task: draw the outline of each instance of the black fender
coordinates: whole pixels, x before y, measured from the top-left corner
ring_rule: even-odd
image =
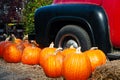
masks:
[[[53,29],[58,28],[57,26],[53,28],[51,25],[55,24],[59,22],[63,22],[57,25],[64,23],[65,26],[65,22],[71,22],[71,23],[68,24],[73,24],[72,22],[75,22],[86,25],[86,26],[79,25],[83,28],[86,29],[86,30],[89,34],[93,45],[91,46],[95,46],[102,50],[106,53],[110,53],[111,51],[111,45],[109,35],[109,31],[107,17],[103,8],[99,6],[95,5],[87,4],[61,4],[57,5],[51,5],[42,7],[37,9],[37,11],[35,13],[35,25],[36,37],[36,41],[40,44],[47,45],[45,44],[50,44],[50,37],[49,39],[51,28]]]

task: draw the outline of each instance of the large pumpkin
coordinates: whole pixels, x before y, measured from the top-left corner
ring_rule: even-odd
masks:
[[[100,66],[106,63],[107,60],[106,57],[105,53],[101,50],[96,47],[92,47],[91,49],[84,52],[86,55],[87,53],[87,55],[89,58],[91,62],[92,70],[93,72],[97,66]]]
[[[57,78],[58,77],[62,76],[62,68],[63,60],[63,56],[62,55],[58,53],[59,54],[55,53],[57,54],[52,54],[48,57],[44,63],[43,68],[44,71],[47,77]]]
[[[16,43],[11,43],[13,42],[10,43],[6,45],[5,44],[3,55],[4,60],[7,62],[11,62],[16,63],[21,61],[22,54],[23,48],[21,48],[21,45],[17,45]]]
[[[42,49],[35,46],[29,46],[27,47],[23,50],[22,60],[20,61],[24,64],[34,65],[39,63],[39,57],[41,50]]]
[[[91,64],[89,59],[87,55],[81,52],[79,48],[77,48],[75,53],[69,55],[65,57],[64,62],[63,60],[63,65],[62,72],[63,76],[65,79],[66,80],[87,80],[90,76],[92,71],[91,70]]]

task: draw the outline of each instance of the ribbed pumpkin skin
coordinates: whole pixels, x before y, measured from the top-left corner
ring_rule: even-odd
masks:
[[[20,47],[14,43],[11,43],[7,44],[4,48],[4,52],[3,57],[6,62],[16,63],[21,61],[22,53],[22,49],[18,48]]]
[[[22,63],[32,65],[39,64],[39,57],[41,50],[41,49],[35,46],[28,46],[30,47],[26,47],[23,51],[22,60],[21,59]]]
[[[91,72],[91,64],[89,58],[88,59],[87,55],[82,53],[78,54],[74,53],[76,54],[72,54],[70,55],[65,57],[63,64],[63,68],[62,72],[63,76],[65,79],[66,80],[87,80],[91,74],[92,70]]]
[[[63,60],[63,56],[59,54],[55,54],[57,55],[52,55],[48,57],[44,63],[43,68],[44,71],[47,77],[56,78],[62,76],[62,68]]]
[[[67,48],[63,50],[61,54],[65,57],[66,56],[68,55],[76,52],[76,49],[74,48]]]
[[[91,61],[92,71],[94,71],[97,66],[100,66],[106,63],[106,60],[107,62],[106,56],[103,51],[102,51],[98,49],[96,50],[90,50],[83,52],[86,53],[90,60]]]
[[[3,57],[4,50],[3,52],[4,49],[4,46],[11,41],[1,41],[0,44],[0,57]]]

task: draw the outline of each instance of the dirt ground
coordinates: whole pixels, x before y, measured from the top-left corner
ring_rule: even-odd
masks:
[[[46,77],[44,73],[42,68],[40,67],[42,66],[36,65],[27,65],[20,63],[7,63],[2,59],[0,59],[0,80],[63,80],[63,78],[55,78],[57,79],[53,78],[50,78]]]
[[[46,77],[46,76],[43,71],[42,67],[39,65],[27,65],[20,63],[9,63],[5,62],[1,57],[0,59],[0,80],[65,80],[62,77],[58,78],[50,78]],[[120,60],[115,60],[113,61],[109,61],[104,65],[99,67],[94,71],[89,79],[90,80],[120,80]]]

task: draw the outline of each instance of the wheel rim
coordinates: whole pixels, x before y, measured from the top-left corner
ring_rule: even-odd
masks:
[[[80,45],[78,38],[74,35],[71,34],[67,34],[63,36],[62,37],[59,42],[59,47],[65,48],[69,48],[72,44],[73,46],[74,47],[76,48],[79,47]]]

